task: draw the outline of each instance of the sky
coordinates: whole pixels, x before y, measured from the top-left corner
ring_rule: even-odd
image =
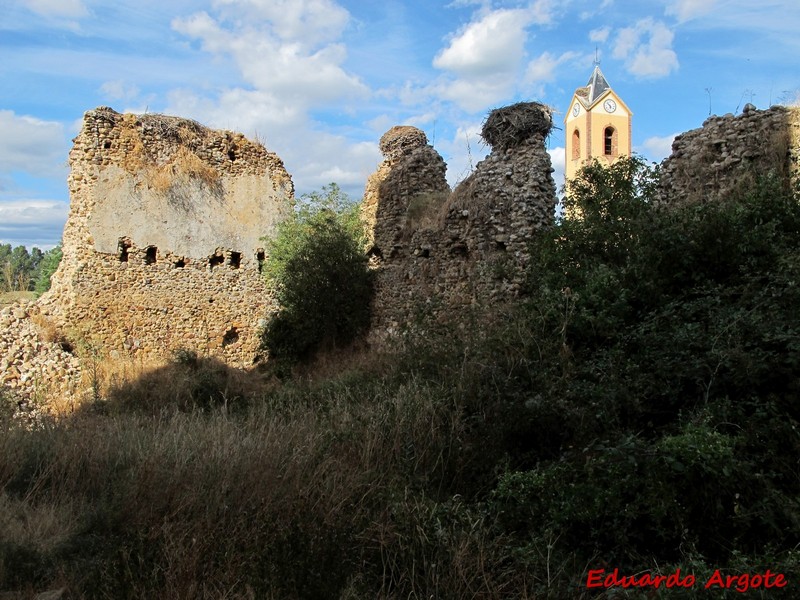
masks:
[[[597,58],[610,85],[633,111],[633,151],[655,163],[667,157],[674,135],[700,126],[710,114],[740,113],[747,101],[759,107],[800,102],[800,2],[796,0],[469,0],[380,0],[3,0],[0,15],[0,243],[47,249],[59,242],[69,207],[67,160],[72,138],[80,131],[84,111],[107,105],[120,112],[163,113],[193,119],[211,127],[234,130],[259,140],[283,159],[300,196],[335,181],[355,200],[362,196],[366,179],[382,162],[377,140],[391,126],[405,124],[421,128],[446,161],[451,186],[464,179],[489,151],[478,134],[489,110],[520,101],[542,101],[555,109],[555,127],[547,142],[558,186],[563,183],[564,147],[563,119],[575,88],[586,85]]]

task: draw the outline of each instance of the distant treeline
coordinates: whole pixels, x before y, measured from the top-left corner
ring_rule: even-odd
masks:
[[[0,291],[4,292],[17,291],[35,291],[41,294],[50,288],[50,278],[57,268],[62,256],[61,244],[44,252],[35,246],[29,253],[26,247],[21,245],[13,248],[10,244],[2,244],[0,248]]]

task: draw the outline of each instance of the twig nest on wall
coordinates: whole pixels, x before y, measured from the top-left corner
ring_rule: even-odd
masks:
[[[394,126],[381,137],[379,145],[381,151],[387,160],[394,160],[408,154],[415,149],[427,145],[428,141],[425,133],[421,130],[412,126]]]
[[[536,133],[544,137],[548,135],[552,127],[552,110],[546,105],[536,102],[522,102],[491,111],[483,125],[480,136],[494,149],[500,150],[517,147]]]

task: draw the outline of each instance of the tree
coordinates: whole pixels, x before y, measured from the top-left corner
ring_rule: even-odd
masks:
[[[654,197],[659,175],[658,166],[649,167],[643,158],[622,156],[611,165],[604,165],[596,159],[579,170],[575,177],[566,183],[566,196],[564,200],[565,212],[568,218],[579,218],[592,220],[612,217],[627,216],[631,217],[638,214],[644,205],[649,204]]]
[[[60,243],[43,254],[35,273],[34,280],[34,290],[37,294],[41,294],[50,289],[51,281],[51,277],[58,267],[62,258],[62,248]],[[36,247],[34,251],[38,250]]]
[[[291,363],[306,359],[323,347],[337,347],[351,343],[369,324],[369,308],[372,291],[371,278],[364,251],[364,231],[359,219],[358,205],[349,200],[336,184],[330,184],[318,192],[303,196],[292,216],[278,227],[277,235],[268,243],[268,259],[265,265],[265,276],[275,288],[280,309],[268,322],[261,342],[272,358]]]

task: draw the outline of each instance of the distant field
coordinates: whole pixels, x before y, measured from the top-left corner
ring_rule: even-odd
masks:
[[[9,305],[15,302],[34,299],[36,294],[30,291],[16,291],[14,292],[4,292],[0,293],[0,307]]]

